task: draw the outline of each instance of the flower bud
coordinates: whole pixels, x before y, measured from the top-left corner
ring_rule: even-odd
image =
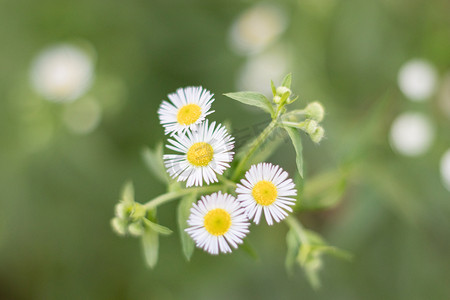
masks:
[[[307,134],[311,135],[315,133],[315,132],[318,127],[318,123],[314,120],[308,119],[304,121],[304,130]]]
[[[126,234],[127,230],[127,221],[123,219],[116,217],[111,220],[111,225],[113,229],[117,234],[122,235],[122,236]]]
[[[305,110],[307,117],[308,117],[318,122],[320,122],[323,120],[324,116],[324,109],[322,105],[318,102],[313,102],[309,104],[308,105],[305,109]]]
[[[281,86],[276,89],[276,94],[281,97],[282,96],[286,93],[291,94],[291,90],[289,88],[282,86]]]
[[[273,98],[273,102],[276,104],[279,104],[281,101],[281,97],[277,95],[276,94]]]
[[[144,228],[142,224],[142,222],[133,222],[128,226],[128,230],[130,234],[136,237],[137,237],[143,234],[144,230]]]
[[[311,134],[310,135],[311,140],[315,143],[319,143],[322,139],[324,136],[324,129],[320,126],[318,127],[317,127],[315,131]]]
[[[136,202],[134,203],[133,204],[132,209],[130,213],[130,218],[131,216],[132,220],[137,220],[143,217],[145,217],[146,213],[147,212],[145,208],[142,204]]]

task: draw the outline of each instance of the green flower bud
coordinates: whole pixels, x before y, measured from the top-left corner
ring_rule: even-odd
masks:
[[[315,133],[315,132],[318,127],[318,123],[314,120],[308,119],[304,121],[304,130],[307,134],[311,135]]]
[[[276,104],[279,104],[281,101],[281,97],[277,95],[276,94],[273,98],[273,102]]]
[[[117,234],[122,235],[122,236],[126,234],[127,230],[127,221],[123,219],[115,217],[111,220],[111,224],[112,228]]]
[[[142,235],[144,231],[144,226],[143,228],[142,222],[133,222],[128,226],[128,230],[130,234],[136,237],[140,236]]]
[[[136,203],[133,203],[132,209],[130,213],[130,216],[132,220],[137,220],[145,216],[147,211],[146,210],[144,206],[142,204],[138,203],[134,202]]]
[[[289,88],[282,86],[281,86],[276,89],[276,94],[281,97],[282,96],[286,93],[291,94],[291,90]]]
[[[310,118],[318,122],[320,122],[323,120],[324,116],[324,109],[322,105],[318,102],[312,102],[305,108],[305,112],[308,118]]]
[[[311,140],[315,143],[319,143],[322,139],[324,136],[324,130],[321,126],[317,127],[315,131],[311,134],[310,135]]]

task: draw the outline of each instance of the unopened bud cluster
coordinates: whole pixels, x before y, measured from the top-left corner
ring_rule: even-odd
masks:
[[[143,205],[135,202],[129,202],[121,201],[116,205],[115,210],[115,217],[111,221],[112,228],[120,235],[130,234],[134,236],[140,236],[144,231],[144,225],[143,220],[146,215],[146,210]]]
[[[318,102],[313,102],[308,104],[305,109],[293,111],[287,115],[283,120],[286,121],[285,125],[293,127],[298,128],[302,130],[310,136],[311,140],[315,143],[319,143],[323,139],[324,135],[324,131],[323,127],[319,124],[324,118],[324,114],[325,114],[323,106]],[[302,121],[298,119],[304,119]]]
[[[276,88],[273,94],[274,94],[273,101],[274,103],[279,105],[290,104],[296,100],[297,100],[297,97],[293,98],[290,98],[291,94],[292,94],[291,90],[287,87],[283,86],[280,86]]]

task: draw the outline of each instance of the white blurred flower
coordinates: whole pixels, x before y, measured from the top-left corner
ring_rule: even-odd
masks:
[[[232,26],[230,32],[230,43],[232,48],[236,53],[245,55],[258,53],[275,40],[279,35],[285,31],[287,23],[286,20],[286,14],[278,6],[267,4],[257,4],[241,14],[235,21]]]
[[[60,44],[43,50],[34,60],[32,64],[30,73],[32,85],[35,91],[48,100],[56,102],[69,102],[75,100],[84,94],[92,84],[94,69],[93,63],[91,57],[82,49],[73,45],[67,44]]]
[[[443,184],[450,192],[450,149],[448,149],[444,154],[441,159],[440,166],[440,170]]]
[[[390,139],[391,145],[398,153],[408,156],[417,156],[425,153],[431,145],[434,139],[434,129],[429,119],[424,115],[420,113],[413,113],[409,112],[402,114],[395,119],[392,125],[390,133]]]
[[[66,107],[63,114],[63,120],[66,126],[73,132],[77,134],[86,134],[92,132],[98,125],[100,123],[102,111],[101,107],[94,98],[87,97],[80,100]]]
[[[427,61],[418,59],[414,59],[409,61],[402,66],[398,74],[398,84],[400,89],[406,97],[413,101],[423,101],[430,97],[435,90],[437,78],[437,74],[435,68]]]
[[[268,52],[256,56],[250,57],[242,68],[239,75],[237,77],[236,86],[238,90],[244,90],[261,92],[266,95],[272,95],[269,81],[280,82],[287,73],[288,61],[288,52],[283,48],[280,47]]]

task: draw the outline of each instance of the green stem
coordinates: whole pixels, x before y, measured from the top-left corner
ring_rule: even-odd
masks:
[[[219,181],[224,183],[226,185],[232,188],[236,188],[236,183],[233,181],[229,179],[222,175],[218,175]]]
[[[149,210],[155,208],[160,205],[171,201],[181,197],[188,194],[195,192],[200,193],[204,193],[215,192],[223,189],[227,187],[227,185],[212,185],[210,186],[184,189],[179,191],[172,192],[161,195],[151,200],[143,205],[146,210]]]
[[[306,128],[305,127],[305,123],[304,121],[302,122],[297,123],[293,122],[286,121],[282,121],[280,124],[284,126],[292,127],[302,129]]]
[[[289,227],[291,228],[297,233],[300,240],[302,244],[306,244],[308,243],[308,239],[304,231],[304,229],[301,223],[293,216],[288,216],[285,220]]]
[[[248,161],[253,155],[256,150],[257,150],[270,134],[273,131],[277,124],[277,120],[272,120],[272,121],[264,130],[253,142],[250,147],[249,151],[248,151],[246,156],[240,160],[239,164],[238,164],[232,177],[232,181],[236,181],[240,176]]]

